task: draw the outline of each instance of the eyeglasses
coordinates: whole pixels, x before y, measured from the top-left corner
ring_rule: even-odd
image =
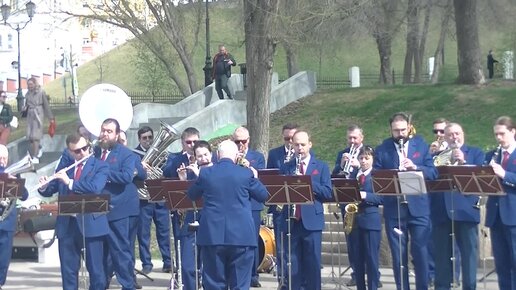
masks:
[[[152,140],[153,138],[153,136],[141,136],[141,139],[146,140]]]
[[[236,145],[241,144],[246,144],[248,140],[246,139],[244,140],[234,140],[234,143],[238,144]]]
[[[292,141],[293,138],[291,137],[283,137],[284,141]]]
[[[75,154],[79,154],[84,151],[88,151],[90,146],[91,145],[85,145],[84,147],[73,150],[72,150]]]
[[[444,134],[444,130],[438,129],[434,129],[433,132],[434,134],[438,134],[439,133]]]
[[[198,141],[189,140],[188,140],[184,141],[184,142],[189,145],[194,144],[196,144],[194,143]]]

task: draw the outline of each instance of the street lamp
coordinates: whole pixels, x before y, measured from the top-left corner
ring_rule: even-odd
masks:
[[[17,68],[18,76],[18,90],[16,100],[17,98],[17,106],[18,112],[21,112],[24,104],[24,97],[22,92],[21,75],[21,63],[20,40],[20,31],[24,29],[32,20],[35,13],[36,5],[30,0],[26,5],[26,10],[28,17],[29,15],[29,20],[24,23],[20,26],[20,23],[17,23],[14,25],[7,23],[7,21],[11,13],[11,8],[8,4],[3,4],[0,8],[1,13],[3,18],[4,24],[8,26],[12,29],[16,30],[17,34],[17,43],[18,45],[17,50],[18,64]]]
[[[212,82],[212,66],[210,52],[210,46],[209,23],[209,19],[208,0],[205,0],[205,4],[206,20],[205,19],[206,27],[206,54],[205,67],[203,68],[205,75],[205,86],[209,86]]]

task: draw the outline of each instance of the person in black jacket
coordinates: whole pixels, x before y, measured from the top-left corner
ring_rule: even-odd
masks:
[[[219,53],[216,54],[213,59],[212,77],[215,82],[215,86],[219,99],[224,99],[224,96],[222,90],[224,90],[229,99],[233,99],[227,83],[229,78],[231,77],[231,66],[236,66],[236,62],[233,56],[229,53],[227,51],[224,45],[219,45]]]
[[[4,145],[8,145],[7,144],[10,134],[10,124],[13,119],[13,112],[11,107],[7,102],[6,104],[7,97],[7,93],[4,91],[0,91],[0,144]]]
[[[494,74],[494,63],[498,63],[498,62],[493,56],[493,51],[491,50],[490,49],[487,58],[487,66],[489,73],[489,78],[492,79]]]

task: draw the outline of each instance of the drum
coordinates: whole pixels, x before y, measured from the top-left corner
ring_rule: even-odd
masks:
[[[265,226],[261,226],[260,229],[258,246],[259,248],[259,259],[260,263],[258,267],[257,271],[263,273],[263,272],[270,273],[274,269],[275,263],[275,257],[274,259],[276,245],[275,244],[274,232],[269,228]]]

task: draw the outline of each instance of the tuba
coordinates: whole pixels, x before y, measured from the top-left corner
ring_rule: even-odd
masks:
[[[4,172],[11,175],[15,175],[27,172],[31,172],[34,171],[34,166],[31,161],[31,157],[28,153],[26,156],[19,161],[6,168]],[[0,201],[0,211],[1,213],[0,218],[0,222],[5,220],[16,206],[17,197],[9,196],[4,196]]]
[[[175,140],[179,139],[179,135],[176,129],[169,125],[163,122],[161,122],[159,131],[153,142],[145,154],[142,158],[141,162],[145,162],[152,168],[148,174],[148,179],[158,179],[162,177],[163,173],[161,168],[167,160],[169,153],[167,149]],[[140,199],[148,200],[150,198],[148,192],[146,188],[139,188],[138,192]]]

